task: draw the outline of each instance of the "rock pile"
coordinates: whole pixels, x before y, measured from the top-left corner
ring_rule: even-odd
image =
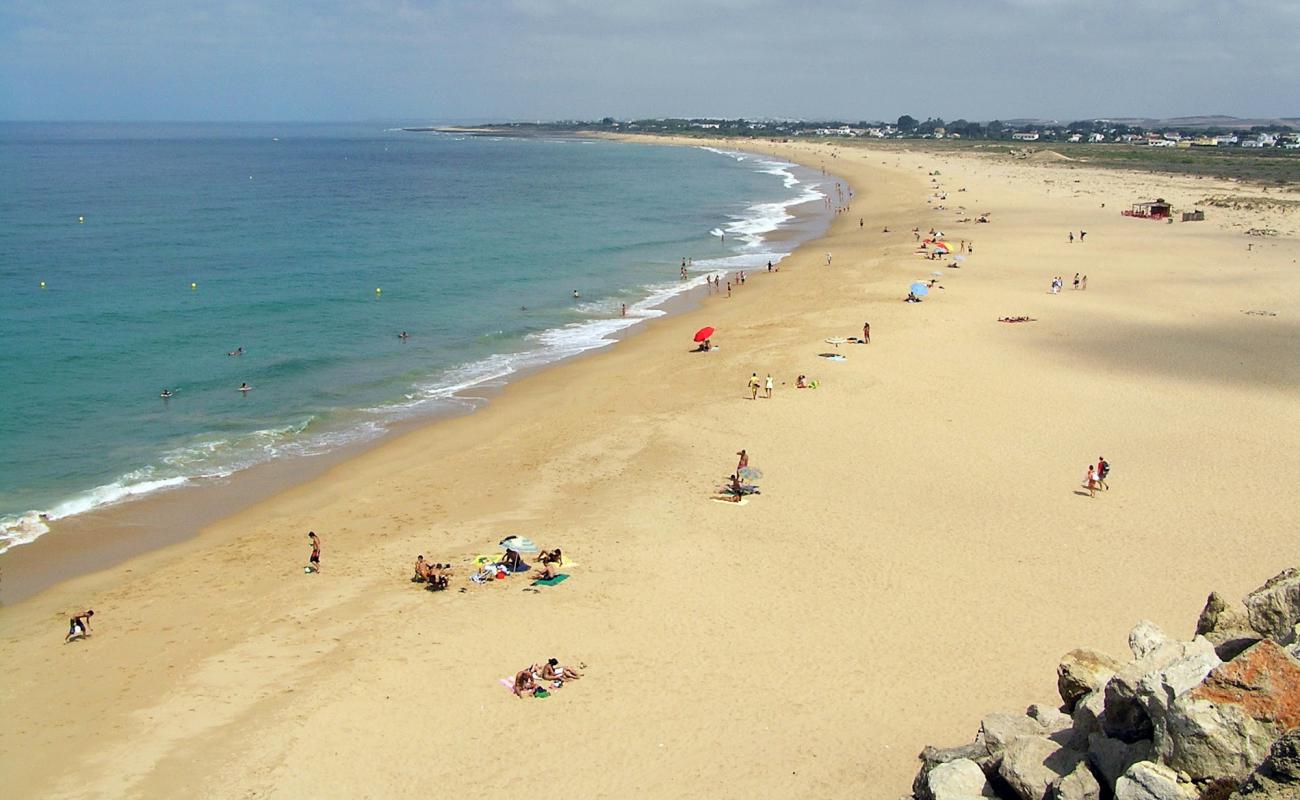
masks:
[[[1216,593],[1210,594],[1190,643],[1172,639],[1151,622],[1141,621],[1128,636],[1132,659],[1122,661],[1092,650],[1073,650],[1060,660],[1057,682],[1061,708],[1030,706],[1024,714],[994,713],[985,717],[972,744],[946,749],[927,747],[920,755],[922,766],[913,784],[911,800],[1239,800],[1300,800],[1300,570],[1288,569],[1246,596],[1241,606],[1232,605]]]

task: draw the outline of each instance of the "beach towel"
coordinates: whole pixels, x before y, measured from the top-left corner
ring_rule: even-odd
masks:
[[[748,500],[743,498],[738,501],[733,501],[730,497],[720,496],[716,496],[709,498],[709,499],[715,502],[723,503],[734,506],[742,506],[747,505]]]
[[[567,573],[559,573],[555,577],[546,579],[540,579],[533,581],[531,585],[536,586],[540,585],[545,586],[553,586],[563,582],[570,577]]]

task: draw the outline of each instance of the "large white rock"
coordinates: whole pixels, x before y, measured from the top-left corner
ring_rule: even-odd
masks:
[[[1264,585],[1248,594],[1244,599],[1250,626],[1261,635],[1282,641],[1288,637],[1296,624],[1300,622],[1300,570],[1291,568],[1268,580]]]
[[[1211,643],[1203,637],[1197,637],[1191,642],[1179,642],[1165,639],[1151,649],[1134,646],[1134,653],[1141,651],[1144,655],[1126,665],[1113,676],[1105,687],[1105,717],[1101,725],[1106,735],[1129,742],[1153,737],[1160,718],[1177,695],[1189,690],[1221,663]],[[1135,636],[1139,641],[1147,643],[1155,641],[1152,636]],[[1143,626],[1135,627],[1135,635]]]
[[[1063,748],[1044,736],[1022,736],[1013,740],[1003,753],[999,773],[1021,800],[1045,800],[1052,785],[1075,769],[1085,758],[1079,752]]]
[[[1053,784],[1050,794],[1051,800],[1101,800],[1101,787],[1085,762],[1080,762],[1073,771]]]
[[[1196,800],[1198,794],[1190,784],[1180,783],[1176,772],[1168,767],[1144,760],[1132,765],[1118,781],[1115,790],[1115,800]]]
[[[968,759],[958,759],[934,767],[928,774],[926,778],[931,797],[935,800],[967,800],[971,798],[996,796],[984,773],[976,763]]]
[[[1169,637],[1155,623],[1148,620],[1141,620],[1130,632],[1128,642],[1135,659],[1143,659],[1170,641]]]

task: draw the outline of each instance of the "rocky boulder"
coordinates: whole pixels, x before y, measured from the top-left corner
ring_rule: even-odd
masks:
[[[1014,791],[1019,800],[1045,800],[1052,786],[1075,769],[1084,759],[1083,754],[1062,747],[1044,736],[1025,735],[1015,739],[1004,750],[998,773]]]
[[[1245,603],[1250,627],[1261,635],[1280,641],[1287,639],[1300,619],[1300,570],[1291,568],[1271,578],[1262,586],[1246,596]]]
[[[981,721],[981,726],[977,741],[982,741],[991,755],[997,756],[1016,739],[1023,736],[1045,736],[1045,730],[1037,720],[1023,714],[996,712],[985,716]]]
[[[913,783],[912,789],[914,797],[918,800],[938,800],[931,790],[930,774],[941,766],[960,760],[969,761],[981,769],[981,775],[983,775],[990,758],[982,739],[977,738],[976,742],[959,747],[941,749],[927,746],[920,754],[922,765]],[[945,781],[946,786],[950,781]]]
[[[1230,660],[1251,645],[1260,640],[1260,635],[1251,628],[1245,609],[1233,607],[1217,593],[1211,593],[1197,622],[1196,635],[1203,636],[1213,644],[1218,655],[1223,660]]]
[[[1190,783],[1180,782],[1178,774],[1168,767],[1148,761],[1133,764],[1117,782],[1114,791],[1114,800],[1197,800],[1198,794]]]
[[[996,796],[983,771],[974,761],[967,759],[957,759],[935,766],[926,777],[926,786],[930,800],[971,800],[975,798],[990,798]]]
[[[1242,784],[1238,792],[1232,796],[1232,800],[1292,800],[1300,796],[1300,728],[1282,735],[1273,745],[1264,761]]]
[[[1118,780],[1133,764],[1151,759],[1154,747],[1150,741],[1144,740],[1133,743],[1126,743],[1116,739],[1109,738],[1099,733],[1093,733],[1088,740],[1087,755],[1089,763],[1108,786],[1114,786]]]
[[[1161,761],[1198,779],[1224,776],[1244,779],[1265,757],[1271,745],[1282,733],[1300,726],[1300,663],[1290,657],[1280,645],[1267,640],[1254,645],[1235,659],[1216,668],[1198,687],[1173,701],[1164,717],[1161,736],[1155,741]]]
[[[1050,800],[1101,800],[1101,786],[1085,762],[1080,762],[1072,771],[1053,784],[1049,793]]]
[[[1119,661],[1106,654],[1091,649],[1078,649],[1069,652],[1062,657],[1057,669],[1057,687],[1066,711],[1072,713],[1078,701],[1086,695],[1104,687],[1106,683],[1122,666]]]
[[[1108,681],[1105,690],[1104,716],[1101,722],[1102,730],[1108,736],[1129,743],[1155,736],[1155,724],[1163,715],[1174,698],[1195,686],[1213,669],[1221,663],[1211,643],[1201,636],[1187,643],[1168,640],[1152,623],[1140,623],[1130,638],[1135,654],[1142,653],[1136,660],[1125,665]]]

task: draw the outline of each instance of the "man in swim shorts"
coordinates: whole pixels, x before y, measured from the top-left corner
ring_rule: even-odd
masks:
[[[87,610],[70,618],[69,622],[70,624],[69,631],[65,638],[65,643],[75,638],[83,638],[89,634],[90,630],[90,619],[94,614],[93,608]]]
[[[315,532],[312,531],[307,535],[312,545],[312,551],[309,560],[309,570],[316,573],[320,572],[321,541]]]

